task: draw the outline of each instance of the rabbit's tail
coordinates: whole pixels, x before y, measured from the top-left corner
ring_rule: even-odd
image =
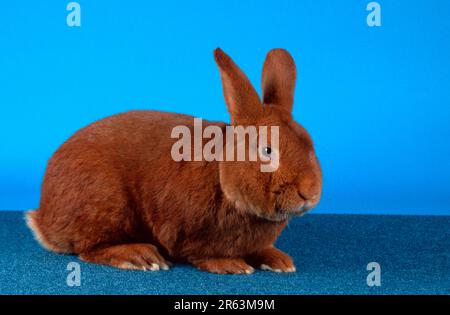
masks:
[[[25,213],[25,220],[27,225],[33,233],[34,237],[39,243],[41,246],[50,251],[59,252],[62,250],[58,248],[50,243],[46,237],[43,234],[39,225],[39,221],[38,210],[30,210]]]

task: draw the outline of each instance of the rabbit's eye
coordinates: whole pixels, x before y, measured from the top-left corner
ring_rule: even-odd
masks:
[[[272,151],[271,147],[264,147],[262,153],[263,151],[263,155],[267,157],[271,157],[270,156],[272,152]]]

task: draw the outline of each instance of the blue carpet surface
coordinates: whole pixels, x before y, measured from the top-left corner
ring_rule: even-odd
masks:
[[[60,255],[45,251],[35,241],[24,223],[22,212],[0,212],[0,294],[7,294],[450,294],[450,216],[400,216],[334,215],[309,214],[291,222],[278,241],[279,248],[289,253],[296,262],[297,272],[293,274],[280,274],[264,271],[258,271],[251,275],[217,275],[201,272],[188,265],[176,265],[170,271],[149,272],[120,270],[104,266],[84,263],[74,256]],[[378,262],[381,267],[381,286],[369,287],[365,280],[369,273],[366,269],[368,262]],[[81,265],[81,285],[69,287],[66,282],[68,274],[67,266],[72,261]]]

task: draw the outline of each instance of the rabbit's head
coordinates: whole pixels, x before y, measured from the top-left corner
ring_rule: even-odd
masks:
[[[296,74],[295,62],[287,51],[280,49],[271,50],[266,57],[262,74],[262,101],[246,76],[232,60],[221,49],[216,49],[214,55],[220,71],[226,105],[230,114],[232,127],[242,126],[243,129],[253,125],[257,129],[258,146],[251,146],[250,133],[246,134],[246,159],[242,161],[226,159],[220,163],[220,185],[227,199],[241,211],[247,212],[272,221],[283,221],[294,215],[301,215],[318,204],[321,194],[322,178],[320,166],[314,151],[312,140],[307,131],[299,124],[293,120],[292,112]],[[258,160],[249,160],[250,154],[257,152]],[[240,146],[238,138],[233,138],[235,147]],[[267,144],[259,145],[263,136]],[[263,133],[264,127],[267,132]]]

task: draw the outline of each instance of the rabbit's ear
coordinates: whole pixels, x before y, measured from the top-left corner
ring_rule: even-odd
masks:
[[[242,71],[232,60],[232,59],[219,48],[214,51],[214,57],[220,71],[225,101],[229,112],[231,116],[231,124],[237,124],[243,122],[253,121],[262,114],[262,104],[256,91],[246,76]]]
[[[291,113],[293,105],[294,92],[296,79],[296,67],[293,59],[287,51],[283,49],[274,49],[268,52],[263,68],[262,77],[262,84],[263,104],[275,106],[281,108],[287,112]]]

